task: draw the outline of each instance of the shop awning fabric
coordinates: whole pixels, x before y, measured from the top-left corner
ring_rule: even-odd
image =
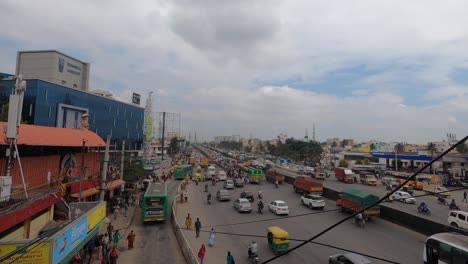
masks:
[[[83,140],[85,140],[85,146],[90,147],[94,147],[105,146],[105,143],[98,135],[91,131],[84,129],[75,129],[51,127],[21,124],[18,131],[18,138],[17,145],[42,146],[67,147],[81,147],[83,144]],[[6,134],[0,131],[0,144],[6,145]],[[1,131],[6,131],[7,122],[0,122],[0,127]]]
[[[126,182],[120,179],[118,179],[111,182],[107,183],[106,188],[107,191],[113,190],[119,187]],[[87,189],[82,191],[81,197],[84,198],[100,193],[99,192],[98,188],[92,187],[94,188]],[[75,198],[79,198],[79,193],[80,192],[71,194],[71,197]]]

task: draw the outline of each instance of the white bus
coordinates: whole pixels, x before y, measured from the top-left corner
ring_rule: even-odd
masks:
[[[423,252],[423,256],[424,264],[468,264],[468,237],[460,234],[454,233],[439,233],[431,236],[426,240],[425,246]]]
[[[207,168],[207,172],[205,177],[207,178],[205,179],[209,179],[207,180],[211,179],[216,176],[216,171],[215,166],[211,165]]]
[[[223,181],[227,180],[227,175],[225,171],[221,170],[218,172],[218,179],[219,181]]]

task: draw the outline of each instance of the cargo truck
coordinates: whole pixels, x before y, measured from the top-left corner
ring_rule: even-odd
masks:
[[[359,211],[368,206],[373,204],[379,200],[379,197],[357,189],[348,188],[348,189],[343,190],[336,202],[337,206],[341,207],[341,211],[346,212],[346,211],[354,213]],[[376,205],[368,209],[363,213],[364,217],[368,219],[372,216],[379,215],[380,213],[380,206]]]
[[[423,181],[423,191],[437,195],[441,195],[447,198],[448,196],[449,198],[451,194],[450,193],[444,186],[437,184],[430,183],[425,181],[424,183]]]
[[[273,169],[269,169],[268,171],[267,169],[265,176],[266,176],[266,180],[273,183],[277,180],[280,184],[281,183],[285,180],[285,176]]]
[[[301,176],[297,176],[294,181],[293,186],[293,188],[295,192],[299,192],[304,194],[313,193],[322,193],[323,191],[323,182],[324,181],[315,179],[308,177]]]
[[[190,157],[189,160],[189,164],[193,165],[197,162],[196,161],[195,157]]]
[[[359,174],[360,181],[361,183],[366,185],[375,186],[377,185],[377,181],[374,174],[370,172],[364,171],[360,171]]]
[[[354,174],[353,174],[352,170],[346,168],[338,167],[336,168],[335,169],[335,177],[340,181],[348,183],[354,183],[355,179],[358,176]]]
[[[206,157],[201,157],[200,160],[200,164],[203,168],[204,167],[208,166],[209,162],[209,159]]]

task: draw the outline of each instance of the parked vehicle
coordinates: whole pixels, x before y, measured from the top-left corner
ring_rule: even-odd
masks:
[[[322,193],[323,191],[323,181],[303,176],[297,176],[293,184],[293,188],[295,192],[299,192],[304,194],[313,193]]]
[[[284,201],[279,200],[275,200],[275,201],[270,202],[268,206],[268,209],[273,212],[277,215],[283,214],[284,215],[288,215],[289,213],[289,209],[287,205]]]
[[[357,189],[348,188],[342,191],[341,196],[336,202],[336,205],[341,207],[341,210],[344,211],[357,212],[370,205],[371,205],[379,200],[379,197]],[[380,214],[380,206],[376,205],[366,210],[363,214],[365,218],[369,218],[372,216]]]
[[[275,254],[281,253],[282,252],[288,250],[290,245],[288,232],[281,228],[277,226],[272,226],[267,228],[267,232],[268,244],[269,246]]]
[[[234,208],[236,209],[240,212],[251,212],[252,208],[251,204],[249,200],[245,198],[239,198],[235,200],[233,204]]]
[[[228,201],[230,200],[230,196],[229,191],[223,189],[218,191],[217,190],[216,197],[219,201]]]
[[[245,198],[249,200],[250,202],[254,202],[254,196],[251,192],[245,191],[241,193],[240,198]]]
[[[325,202],[322,196],[314,194],[307,194],[301,197],[301,203],[306,206],[310,207],[312,209],[318,208],[319,209],[323,209],[325,206]]]
[[[363,256],[355,253],[339,253],[341,254],[336,254],[329,257],[329,264],[369,264],[372,262]]]
[[[243,187],[244,185],[244,180],[243,182],[242,178],[235,178],[234,181],[234,186],[237,187]]]
[[[283,182],[285,180],[285,176],[278,172],[274,169],[269,169],[268,171],[267,169],[265,176],[266,176],[266,180],[273,183],[276,181],[279,183]]]
[[[416,203],[416,199],[413,197],[407,192],[401,191],[396,191],[392,196],[392,198],[391,199],[406,203],[411,204],[412,204]]]
[[[360,171],[359,174],[360,181],[361,183],[366,185],[375,186],[377,185],[377,181],[375,176],[373,173],[365,171]]]
[[[221,170],[218,172],[218,179],[219,181],[223,181],[227,180],[227,175],[225,171]]]
[[[348,183],[354,183],[355,179],[356,177],[357,179],[357,175],[352,172],[352,170],[346,168],[338,167],[336,168],[335,169],[335,177],[340,181]]]
[[[446,197],[450,197],[451,194],[450,193],[445,187],[437,184],[427,183],[429,182],[423,182],[423,190],[427,192],[439,195],[442,195]]]
[[[224,183],[224,188],[227,189],[234,189],[234,182],[231,180],[226,180]]]
[[[449,213],[448,220],[448,224],[454,227],[462,228],[468,230],[468,212],[460,211],[450,211]]]

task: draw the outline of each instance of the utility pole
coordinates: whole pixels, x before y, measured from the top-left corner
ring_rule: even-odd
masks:
[[[83,201],[82,200],[82,185],[83,177],[87,176],[86,175],[85,166],[85,155],[86,141],[83,137],[82,142],[82,151],[81,168],[80,184],[79,193],[79,202]]]
[[[161,161],[164,161],[164,147],[165,143],[164,145],[165,137],[165,116],[166,112],[163,112],[163,122],[162,126],[163,124],[162,131],[162,144],[161,157]]]
[[[107,135],[106,141],[106,145],[104,157],[102,173],[101,172],[100,191],[100,201],[104,201],[105,194],[106,190],[107,172],[107,170],[109,159],[109,153],[110,139],[110,135]]]
[[[120,175],[120,179],[123,180],[124,168],[124,156],[125,152],[124,154],[125,146],[125,140],[123,140],[122,143],[121,158]],[[124,185],[121,185],[121,192],[123,192],[125,187]]]

